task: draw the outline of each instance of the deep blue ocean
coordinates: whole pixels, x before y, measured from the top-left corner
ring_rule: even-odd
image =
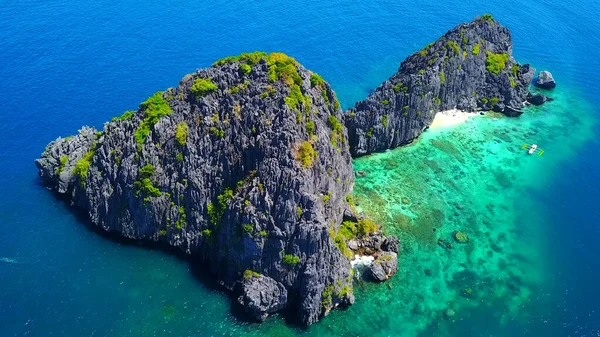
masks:
[[[567,86],[593,107],[600,105],[600,18],[600,3],[590,0],[540,1],[493,0],[482,3],[463,1],[302,1],[219,1],[202,3],[197,1],[3,0],[0,4],[0,336],[225,336],[266,331],[275,336],[282,323],[273,319],[260,328],[232,317],[229,298],[184,260],[159,251],[118,243],[92,232],[70,211],[69,207],[40,185],[34,161],[54,138],[73,134],[83,125],[102,126],[103,122],[133,108],[156,91],[175,86],[185,74],[210,65],[219,58],[252,50],[281,51],[296,58],[304,66],[322,75],[334,88],[344,108],[350,107],[395,72],[402,60],[458,24],[488,12],[513,32],[514,56],[518,61],[552,71],[559,85]],[[548,315],[532,317],[529,326],[518,325],[516,336],[600,336],[600,127],[594,125],[594,138],[577,149],[578,155],[562,163],[559,171],[532,195],[546,207],[546,244],[553,248],[540,263],[552,265],[553,289],[542,289],[534,300],[549,304]],[[492,317],[471,317],[467,323],[482,336],[504,336],[500,333],[483,329]],[[150,308],[159,308],[165,329],[157,329]],[[326,319],[318,324],[323,332],[331,320]],[[575,135],[579,126],[563,125]],[[592,113],[600,117],[600,107]]]

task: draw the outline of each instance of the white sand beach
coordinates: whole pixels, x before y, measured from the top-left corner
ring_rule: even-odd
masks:
[[[456,109],[449,110],[443,111],[437,113],[430,127],[431,128],[437,128],[454,126],[462,123],[466,121],[470,118],[478,115],[475,113],[470,113],[466,112]]]

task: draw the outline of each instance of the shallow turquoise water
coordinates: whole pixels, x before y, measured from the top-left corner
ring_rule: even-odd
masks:
[[[599,179],[600,157],[597,122],[598,86],[594,75],[599,68],[597,3],[492,1],[482,5],[444,1],[433,4],[418,2],[306,2],[288,5],[273,1],[199,4],[187,1],[23,1],[0,2],[0,163],[0,325],[5,336],[137,336],[280,335],[525,336],[596,336],[600,330],[597,286],[600,249]],[[89,231],[68,209],[39,184],[33,162],[48,142],[60,135],[73,134],[82,124],[100,125],[106,120],[136,106],[154,91],[175,85],[183,75],[226,55],[255,50],[284,51],[329,81],[347,108],[395,71],[402,59],[459,23],[484,12],[490,12],[513,31],[515,58],[552,71],[559,82],[555,102],[515,119],[479,117],[451,130],[430,130],[414,145],[356,161],[356,168],[368,171],[367,177],[357,179],[356,193],[362,207],[404,240],[399,274],[391,282],[391,287],[360,284],[356,286],[357,303],[346,311],[338,311],[306,330],[284,325],[281,317],[274,317],[261,325],[245,323],[232,316],[229,297],[211,284],[211,277],[177,257],[158,251],[117,243]],[[472,241],[446,252],[435,243],[438,237],[447,239],[456,228],[467,232]],[[519,150],[522,143],[536,141],[547,151],[542,157],[528,157]],[[448,307],[456,312],[450,320],[443,316]],[[460,294],[471,287],[470,298]]]

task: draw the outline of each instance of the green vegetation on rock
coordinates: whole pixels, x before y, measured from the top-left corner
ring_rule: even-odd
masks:
[[[440,74],[439,75],[441,84],[444,84],[446,81],[445,73],[444,72],[440,72]]]
[[[223,58],[215,62],[212,66],[217,66],[235,62],[243,62],[248,64],[253,65],[259,62],[263,59],[266,59],[267,55],[265,52],[256,51],[251,53],[243,53],[237,56],[231,56]]]
[[[213,204],[212,202],[207,205],[207,210],[211,223],[216,226],[221,224],[225,211],[227,207],[227,201],[233,198],[233,192],[231,188],[226,188],[217,198],[217,203]]]
[[[325,82],[323,78],[319,75],[315,73],[312,73],[310,77],[311,86],[314,87],[321,87]]]
[[[145,197],[157,197],[162,195],[161,191],[153,185],[151,178],[153,177],[155,171],[154,166],[150,164],[147,164],[141,168],[138,173],[138,180],[134,181],[134,187],[136,198],[141,194]]]
[[[508,54],[504,53],[500,54],[495,54],[489,51],[486,51],[487,58],[486,61],[486,69],[491,72],[497,75],[506,68],[506,62],[508,62],[509,58]]]
[[[299,74],[297,68],[298,63],[295,59],[290,57],[283,53],[275,52],[268,55],[267,59],[267,63],[269,67],[268,73],[270,82],[275,82],[280,79],[285,83],[290,86],[295,84],[299,86],[302,84],[302,79]]]
[[[472,53],[475,55],[479,55],[480,51],[480,47],[479,43],[477,43],[473,46],[472,51]]]
[[[77,161],[73,170],[73,174],[79,177],[81,186],[84,182],[84,181],[87,176],[93,157],[95,153],[94,149],[96,144],[93,144],[92,147],[81,159]]]
[[[176,127],[175,133],[175,137],[177,141],[181,146],[185,145],[187,141],[188,131],[188,127],[187,122],[183,121],[179,123],[178,123]]]
[[[344,221],[341,226],[338,232],[338,234],[343,236],[346,240],[350,240],[355,238],[356,237],[358,232],[357,229],[357,223],[350,221]]]
[[[285,103],[289,106],[291,110],[299,110],[299,104],[302,103],[304,107],[309,106],[310,102],[310,97],[303,95],[301,89],[299,85],[293,84],[291,88],[290,94],[284,99]]]
[[[386,100],[383,100],[380,102],[384,105],[389,105],[389,100],[385,99]]]
[[[135,135],[136,141],[140,150],[145,140],[150,133],[153,126],[159,121],[161,117],[171,114],[172,110],[167,101],[162,96],[163,92],[157,92],[140,105],[144,112],[144,118],[136,130]]]
[[[306,123],[306,130],[309,135],[313,135],[315,130],[315,122],[311,120]]]
[[[244,75],[248,75],[252,71],[252,67],[250,65],[246,64],[240,64],[239,70],[240,69]]]
[[[332,130],[330,134],[330,141],[333,146],[337,148],[338,147],[338,143],[343,143],[344,141],[343,133],[344,127],[342,123],[333,115],[328,116],[328,122]]]
[[[254,231],[254,227],[250,224],[244,224],[242,227],[244,233],[249,234],[250,234]]]
[[[387,127],[388,123],[387,119],[388,117],[387,113],[386,115],[383,115],[382,118],[382,124],[385,126],[383,127]]]
[[[481,20],[489,21],[493,21],[493,16],[490,14],[485,14],[481,16]]]
[[[334,243],[343,254],[347,257],[351,259],[353,258],[353,252],[348,248],[345,240],[343,235],[339,234],[334,238]]]
[[[404,83],[400,82],[398,83],[392,87],[393,91],[397,93],[402,89],[403,84]]]
[[[452,49],[456,55],[458,55],[460,51],[460,48],[457,42],[453,40],[449,40],[448,42],[447,40],[446,46],[448,49]]]
[[[312,167],[314,159],[315,159],[317,154],[312,145],[309,141],[304,141],[300,143],[297,152],[296,159],[301,163],[303,168],[308,168]]]
[[[190,90],[198,97],[200,96],[204,96],[208,94],[217,90],[217,86],[213,83],[211,79],[197,78],[194,82]]]
[[[66,164],[69,158],[69,157],[65,155],[66,156],[61,156],[59,160],[59,166],[56,170],[56,175],[58,175],[63,171]]]
[[[253,277],[255,277],[257,278],[261,276],[261,274],[257,272],[247,269],[246,269],[243,274],[243,278],[247,280]]]
[[[284,264],[291,265],[295,265],[299,263],[300,262],[300,258],[297,256],[292,255],[290,254],[285,254],[282,261]]]
[[[331,285],[326,286],[322,294],[322,305],[324,309],[329,309],[332,305],[333,304],[332,299],[334,288],[333,284],[329,284]]]
[[[131,119],[133,117],[134,113],[134,111],[126,111],[120,116],[112,118],[112,122],[127,120]]]
[[[181,230],[184,226],[186,222],[187,216],[185,210],[186,209],[182,206],[181,205],[178,209],[178,212],[180,216],[176,223],[175,224],[176,228]]]
[[[362,218],[364,219],[359,219],[357,227],[357,234],[361,236],[367,235],[367,234],[375,232],[377,230],[377,226],[372,220],[367,218]]]
[[[222,138],[224,137],[225,131],[221,129],[214,127],[210,127],[210,131],[215,137]]]
[[[515,64],[513,66],[512,64],[511,70],[514,77],[517,77],[518,76],[518,72],[520,68],[519,65]]]

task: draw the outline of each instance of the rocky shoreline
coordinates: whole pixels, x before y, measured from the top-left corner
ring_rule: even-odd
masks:
[[[283,53],[250,53],[218,60],[213,66],[184,76],[177,87],[155,93],[135,111],[129,111],[105,124],[102,130],[84,126],[77,135],[52,141],[36,163],[43,182],[51,189],[68,198],[73,206],[85,213],[94,227],[129,239],[150,241],[180,249],[194,261],[205,263],[223,286],[237,294],[238,302],[254,320],[262,321],[272,314],[285,310],[302,325],[313,324],[336,307],[354,304],[352,260],[369,255],[364,277],[377,282],[385,281],[397,272],[400,243],[397,238],[383,235],[380,228],[354,206],[352,194],[354,183],[352,157],[393,148],[409,143],[429,127],[438,111],[457,109],[467,111],[495,110],[517,117],[530,96],[528,86],[536,71],[528,65],[520,65],[513,60],[511,33],[487,15],[460,25],[403,62],[398,72],[366,99],[344,114],[330,84]]]

